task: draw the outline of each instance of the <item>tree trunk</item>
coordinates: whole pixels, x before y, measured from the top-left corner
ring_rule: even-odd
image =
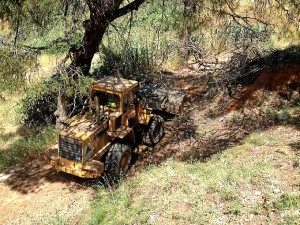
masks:
[[[98,48],[106,29],[108,26],[107,22],[100,26],[96,27],[91,24],[90,20],[84,22],[85,32],[82,43],[83,43],[81,47],[77,49],[71,46],[70,53],[72,61],[70,65],[67,69],[67,74],[70,79],[77,79],[79,75],[89,76],[89,72],[91,65],[92,60],[95,53],[98,52]],[[72,96],[67,96],[69,95],[62,89],[58,97],[57,105],[57,109],[55,113],[56,119],[56,127],[59,129],[63,129],[67,125],[68,115],[68,107],[72,102]],[[65,84],[65,89],[67,84]]]
[[[191,30],[187,25],[184,29],[183,38],[182,36],[180,47],[180,55],[182,59],[184,62],[185,63],[187,62],[190,54],[189,46],[191,35]]]
[[[194,16],[196,9],[197,4],[196,0],[183,0],[184,8],[183,17],[184,15],[184,21],[183,34],[181,40],[180,51],[179,51],[181,58],[185,61],[183,62],[187,62],[188,58],[190,54],[189,46],[192,32],[192,16]]]
[[[91,65],[92,60],[96,52],[97,54],[99,47],[99,46],[106,30],[109,24],[107,23],[106,22],[97,27],[88,20],[84,22],[85,32],[81,47],[77,49],[75,49],[71,48],[70,51],[72,59],[72,61],[70,67],[71,67],[77,71],[79,70],[84,76],[88,76]]]
[[[60,93],[58,97],[57,105],[57,109],[54,114],[55,115],[57,119],[56,120],[56,127],[59,129],[63,129],[67,123],[68,118],[68,114],[67,107],[71,101],[71,98],[64,92],[65,93]]]
[[[76,80],[79,75],[89,76],[89,72],[94,54],[98,52],[99,46],[107,28],[112,21],[134,10],[138,10],[139,6],[147,0],[136,0],[120,8],[120,6],[123,0],[86,0],[89,7],[90,15],[90,19],[83,22],[83,24],[85,31],[81,47],[77,48],[73,47],[70,48],[71,65],[67,68],[67,74],[70,79]],[[67,86],[65,83],[65,87],[63,87],[58,97],[57,108],[55,114],[56,118],[56,125],[60,130],[65,126],[68,119],[68,107],[72,102],[72,96],[68,96],[65,90]]]

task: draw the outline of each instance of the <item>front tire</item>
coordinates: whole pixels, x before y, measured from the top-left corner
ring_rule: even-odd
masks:
[[[146,129],[143,138],[143,143],[148,146],[153,146],[160,142],[161,138],[162,139],[164,132],[164,121],[162,117],[158,116],[153,116],[150,121],[149,124]]]
[[[132,151],[130,146],[125,144],[120,143],[116,143],[111,146],[111,147],[106,158],[105,166],[106,172],[112,180],[120,180],[125,174],[129,168],[132,155]]]

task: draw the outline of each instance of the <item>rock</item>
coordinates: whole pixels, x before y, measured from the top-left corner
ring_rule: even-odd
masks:
[[[158,216],[154,214],[153,214],[149,216],[149,220],[150,222],[154,222],[158,221]]]
[[[271,183],[272,185],[276,186],[280,185],[280,181],[278,180],[272,180]],[[279,148],[278,150],[280,150]]]
[[[8,180],[11,176],[11,174],[5,174],[1,173],[0,176],[0,182]]]
[[[281,114],[278,114],[277,118],[282,121],[284,121],[288,120],[289,116],[288,115],[284,113],[279,113]]]

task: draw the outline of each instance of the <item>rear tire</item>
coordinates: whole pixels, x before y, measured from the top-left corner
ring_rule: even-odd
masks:
[[[132,155],[132,151],[130,146],[125,144],[120,143],[116,143],[111,146],[111,147],[106,158],[105,166],[106,172],[110,179],[114,181],[118,181],[123,178],[123,177],[129,168]]]
[[[146,129],[143,138],[143,143],[148,146],[153,146],[160,142],[161,138],[162,139],[164,132],[164,121],[162,117],[158,116],[153,116],[150,121],[149,124]]]

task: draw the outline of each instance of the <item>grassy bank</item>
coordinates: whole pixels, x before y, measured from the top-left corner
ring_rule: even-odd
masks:
[[[181,162],[173,159],[169,159],[159,166],[152,166],[140,174],[128,179],[115,189],[99,189],[98,196],[95,200],[91,224],[242,224],[247,223],[254,224],[269,223],[296,224],[300,222],[299,209],[299,190],[292,185],[300,184],[299,178],[295,180],[292,176],[299,173],[299,167],[290,165],[300,159],[288,145],[291,139],[287,140],[284,136],[278,136],[278,132],[287,132],[282,130],[275,130],[249,136],[240,145],[220,154],[215,155],[203,162]],[[284,165],[285,171],[280,167]],[[286,178],[287,172],[290,177]]]

